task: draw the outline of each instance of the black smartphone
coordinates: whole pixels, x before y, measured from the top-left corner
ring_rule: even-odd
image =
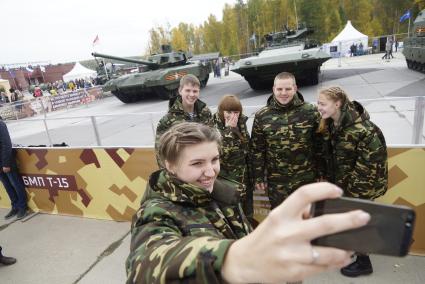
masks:
[[[338,233],[320,237],[312,241],[313,245],[334,247],[361,253],[369,253],[396,256],[405,256],[408,252],[412,241],[415,219],[415,214],[414,210],[406,206],[382,204],[366,200],[341,197],[342,198],[324,200],[317,202],[312,205],[311,214],[314,217],[326,214],[341,213],[360,209],[371,214],[371,219],[367,225],[363,227]]]

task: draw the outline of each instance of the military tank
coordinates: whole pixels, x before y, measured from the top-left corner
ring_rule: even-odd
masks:
[[[318,84],[320,67],[324,62],[332,57],[321,49],[316,41],[308,40],[307,36],[313,33],[312,29],[305,27],[295,30],[286,29],[282,31],[268,34],[264,36],[267,45],[258,55],[238,60],[231,70],[242,75],[249,84],[251,88],[255,90],[268,89],[272,87],[274,78],[278,73],[286,71],[294,74],[299,85],[313,85]]]
[[[412,36],[410,36],[403,41],[403,45],[404,47],[402,52],[405,56],[407,65],[409,69],[417,70],[417,71],[425,73],[425,9],[419,13],[414,22],[413,27],[414,31]]]
[[[148,95],[155,95],[161,99],[167,100],[177,95],[180,79],[187,74],[193,74],[201,81],[201,87],[205,87],[209,78],[210,67],[197,62],[189,62],[184,52],[178,51],[172,51],[170,46],[162,46],[162,54],[151,55],[147,60],[140,60],[97,53],[91,53],[95,57],[105,58],[119,61],[139,64],[145,66],[145,71],[132,74],[128,74],[108,80],[103,86],[103,91],[109,91],[124,103],[131,103],[139,101]]]

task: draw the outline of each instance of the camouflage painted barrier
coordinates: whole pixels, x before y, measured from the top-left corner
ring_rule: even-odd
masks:
[[[157,167],[153,148],[89,148],[85,149],[57,148],[18,148],[18,159],[22,176],[27,189],[29,206],[33,211],[121,221],[130,221],[132,216],[138,208],[143,195],[148,177]],[[423,170],[425,163],[425,148],[389,148],[389,188],[386,194],[376,201],[385,203],[407,205],[415,209],[417,217],[412,253],[417,254],[425,254],[425,193],[423,187],[425,183],[425,177]],[[270,208],[267,197],[262,192],[254,192],[254,208],[256,220],[262,220],[268,213]],[[6,208],[10,207],[10,202],[2,185],[0,183],[0,207]]]

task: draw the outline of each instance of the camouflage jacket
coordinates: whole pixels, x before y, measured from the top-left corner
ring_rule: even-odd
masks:
[[[322,148],[320,144],[321,140],[316,132],[320,118],[320,116],[315,106],[305,102],[301,94],[297,92],[290,104],[284,106],[277,102],[273,95],[268,98],[267,105],[256,112],[251,135],[252,162],[254,175],[256,183],[264,182],[268,183],[269,190],[278,190],[290,194],[302,185],[313,182],[321,175],[322,170],[320,170],[318,162]]]
[[[190,184],[184,183],[168,174],[164,169],[152,174],[139,210],[133,218],[131,233],[132,234],[130,252],[126,265],[128,279],[126,283],[221,283],[221,269],[227,250],[234,240],[244,237],[252,230],[238,203],[242,185],[226,179],[217,179],[212,193]]]
[[[244,115],[241,115],[239,119],[237,128],[227,127],[225,125],[217,113],[213,117],[214,123],[216,127],[220,132],[222,136],[222,149],[220,157],[220,175],[236,181],[243,184],[248,187],[251,183],[250,178],[250,158],[249,143],[250,139],[246,124],[248,118]]]
[[[327,129],[324,134],[325,158],[327,162],[327,178],[342,188],[346,196],[367,199],[374,199],[384,194],[387,190],[388,176],[387,151],[385,139],[382,132],[374,123],[370,121],[370,116],[360,103],[354,101],[343,106],[339,126],[335,127],[331,119],[326,120]]]
[[[172,126],[179,123],[184,122],[196,122],[203,123],[212,127],[213,125],[212,115],[210,110],[205,103],[198,99],[195,103],[194,108],[195,113],[197,117],[191,117],[188,113],[184,111],[181,96],[178,96],[169,100],[169,109],[167,114],[162,117],[158,124],[156,129],[155,148],[157,151],[160,137]]]

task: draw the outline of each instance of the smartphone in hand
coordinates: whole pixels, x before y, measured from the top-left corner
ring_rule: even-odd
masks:
[[[363,227],[338,233],[320,237],[312,241],[312,245],[334,247],[361,253],[369,253],[396,256],[404,256],[408,253],[412,241],[415,219],[415,214],[414,210],[406,206],[382,204],[366,200],[342,197],[342,198],[324,200],[317,202],[312,205],[311,214],[314,217],[326,214],[342,213],[359,209],[371,214],[371,219],[367,225]]]

